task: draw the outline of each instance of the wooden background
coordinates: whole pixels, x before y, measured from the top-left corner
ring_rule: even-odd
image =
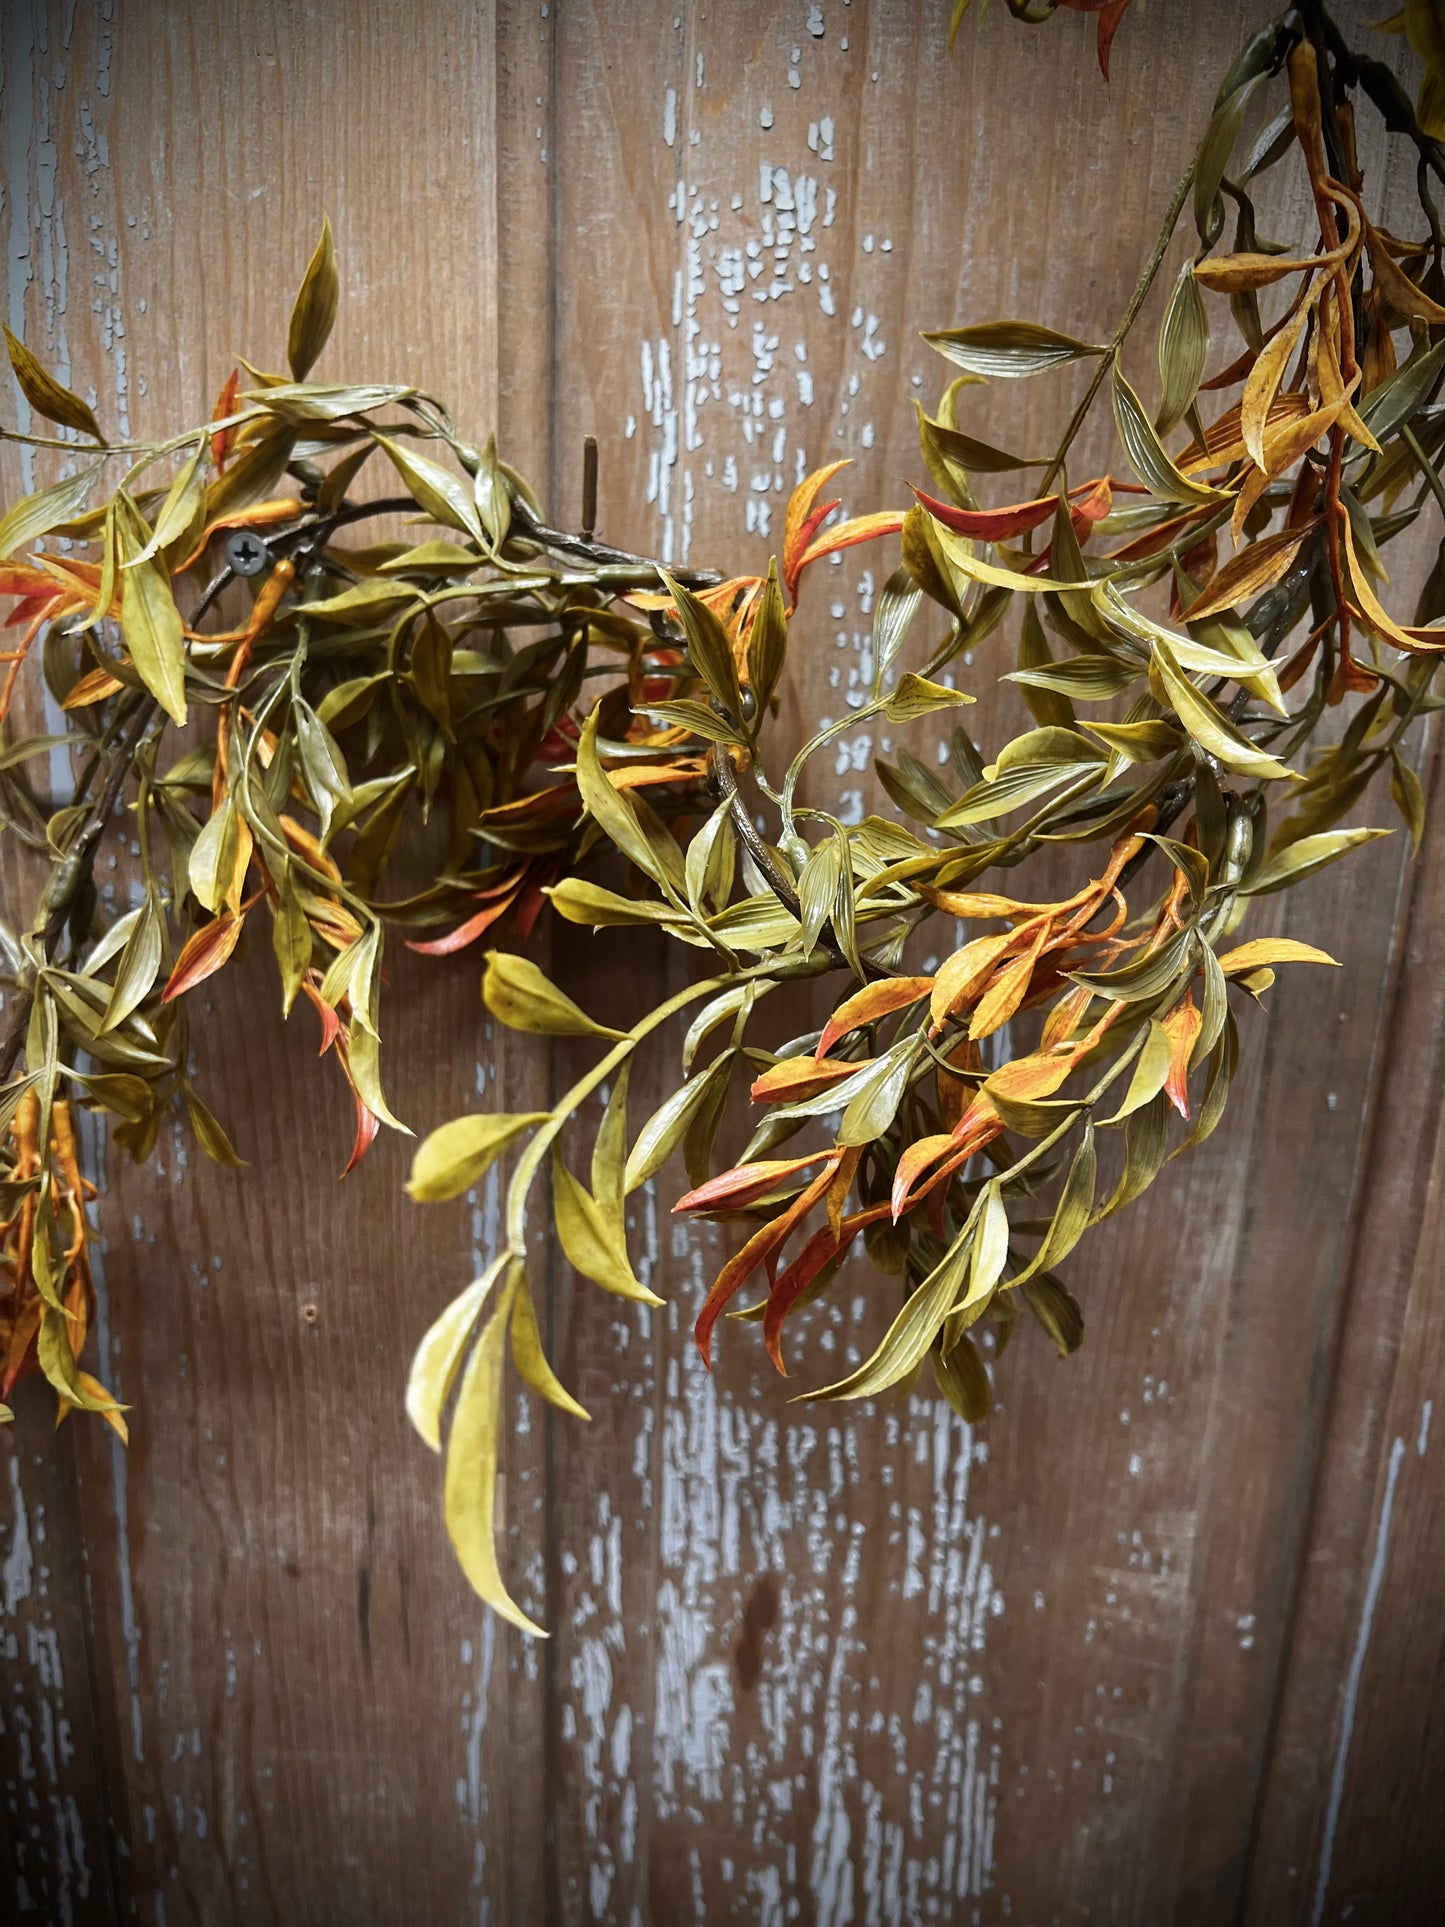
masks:
[[[1083,1354],[1064,1364],[1030,1331],[999,1366],[999,1413],[973,1433],[930,1400],[818,1411],[790,1406],[748,1329],[728,1328],[709,1382],[688,1336],[710,1255],[646,1204],[637,1229],[670,1310],[653,1319],[549,1273],[554,1356],[597,1421],[583,1429],[517,1397],[507,1488],[507,1570],[555,1637],[530,1646],[478,1610],[443,1543],[436,1465],[403,1424],[400,1391],[409,1350],[488,1244],[496,1199],[421,1211],[400,1194],[408,1150],[393,1137],[340,1188],[350,1122],[303,1018],[283,1028],[265,958],[215,988],[200,1065],[252,1168],[204,1169],[179,1135],[146,1172],[103,1162],[103,1372],[135,1409],[130,1453],[76,1421],[52,1438],[43,1391],[0,1443],[0,1889],[27,1922],[621,1922],[1420,1923],[1445,1904],[1445,1429],[1430,1424],[1443,1373],[1445,816],[1434,740],[1417,745],[1432,818],[1418,863],[1394,840],[1292,894],[1278,927],[1329,939],[1343,970],[1288,975],[1253,1019],[1228,1129],[1084,1247],[1070,1274],[1089,1321]],[[850,506],[900,499],[918,465],[911,406],[943,383],[917,328],[1018,311],[1092,333],[1122,305],[1234,45],[1268,13],[1256,0],[1160,0],[1124,22],[1107,91],[1092,64],[1092,22],[1064,15],[1034,34],[992,7],[947,56],[944,0],[361,0],[303,9],[274,0],[8,0],[0,27],[7,321],[124,429],[158,434],[207,408],[237,349],[271,363],[323,208],[337,226],[344,300],[326,376],[419,381],[536,478],[558,518],[578,516],[581,436],[601,438],[604,532],[670,557],[753,567],[776,541],[785,491],[805,465],[851,454]],[[475,962],[397,969],[390,1009],[396,1107],[422,1129],[494,1095],[514,1109],[543,1097],[560,1067],[483,1025]],[[864,564],[809,585],[789,720],[842,713],[869,629]],[[596,1009],[634,1011],[682,979],[672,955],[550,934],[552,968]],[[797,1353],[809,1383],[834,1374],[876,1321],[878,1291],[857,1267]],[[995,439],[1045,440],[1069,401],[1068,376],[981,397]],[[859,740],[814,788],[845,813],[871,807],[873,743]],[[992,655],[972,671],[983,738],[1006,723]],[[1152,394],[1149,316],[1127,366]],[[635,1115],[666,1073],[660,1058],[634,1073]],[[1379,0],[1345,9],[1361,38]]]

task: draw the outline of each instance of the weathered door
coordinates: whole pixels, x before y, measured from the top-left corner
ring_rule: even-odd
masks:
[[[135,1407],[130,1453],[31,1396],[0,1447],[0,1879],[21,1919],[155,1922],[916,1921],[1416,1922],[1440,1917],[1445,1872],[1445,1437],[1430,1427],[1445,1361],[1439,1089],[1445,1065],[1445,850],[1434,739],[1416,745],[1432,819],[1414,866],[1396,840],[1291,895],[1286,927],[1328,940],[1345,967],[1283,981],[1256,1025],[1231,1127],[1085,1246],[1071,1273],[1090,1331],[1070,1363],[1024,1336],[1000,1367],[1000,1411],[973,1435],[932,1401],[817,1412],[791,1405],[746,1332],[727,1331],[710,1381],[688,1338],[708,1253],[658,1213],[642,1227],[669,1312],[649,1321],[551,1275],[554,1354],[596,1421],[588,1431],[518,1401],[507,1483],[507,1570],[555,1636],[532,1646],[479,1612],[444,1546],[436,1469],[400,1411],[405,1359],[486,1238],[486,1204],[417,1210],[401,1194],[407,1147],[391,1138],[341,1187],[349,1122],[257,957],[215,991],[200,1046],[250,1170],[199,1168],[179,1135],[146,1172],[102,1156],[106,1375]],[[942,385],[919,328],[1020,311],[1091,333],[1120,311],[1233,48],[1268,12],[1253,0],[1167,0],[1125,19],[1106,90],[1092,62],[1092,21],[1065,14],[1037,32],[975,8],[949,57],[945,0],[370,1],[302,9],[270,0],[11,0],[0,21],[8,323],[133,431],[192,420],[240,352],[277,359],[291,295],[324,208],[335,221],[345,289],[328,375],[410,380],[452,398],[463,433],[498,436],[564,521],[578,516],[582,435],[601,440],[603,531],[671,559],[765,562],[784,491],[804,468],[847,454],[852,507],[899,500],[918,466],[912,408]],[[489,1033],[470,960],[396,971],[397,1109],[424,1128],[474,1105],[479,1083],[521,1109],[553,1076],[540,1047]],[[788,727],[839,713],[868,628],[866,566],[842,568],[811,595]],[[671,955],[559,931],[553,970],[596,1010],[633,1010],[680,967]],[[799,1355],[813,1378],[878,1310],[863,1269]],[[982,398],[1000,439],[1046,435],[1058,384]],[[828,777],[832,808],[869,805],[873,743],[858,737]],[[980,729],[1004,712],[979,661]]]

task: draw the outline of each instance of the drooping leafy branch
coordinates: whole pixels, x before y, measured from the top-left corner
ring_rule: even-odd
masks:
[[[756,578],[671,594],[692,663],[714,700],[689,719],[710,750],[722,804],[683,848],[610,787],[595,723],[584,725],[575,762],[583,805],[652,888],[640,897],[566,879],[548,890],[560,915],[579,924],[649,925],[733,960],[623,1033],[547,1114],[458,1119],[420,1146],[411,1187],[419,1198],[455,1195],[526,1138],[508,1193],[506,1244],[481,1279],[443,1314],[416,1356],[408,1401],[414,1421],[435,1450],[459,1372],[445,1471],[448,1526],[481,1596],[525,1626],[497,1568],[491,1520],[506,1331],[523,1379],[566,1410],[578,1409],[542,1357],[527,1287],[526,1202],[547,1161],[562,1252],[580,1274],[617,1293],[643,1295],[627,1254],[626,1200],[680,1148],[692,1186],[673,1209],[739,1227],[695,1326],[707,1360],[723,1313],[756,1323],[780,1372],[789,1318],[827,1288],[856,1242],[896,1292],[896,1315],[870,1357],[808,1398],[876,1397],[930,1370],[940,1396],[970,1421],[990,1410],[982,1324],[1001,1347],[1026,1306],[1063,1354],[1080,1343],[1083,1316],[1058,1271],[1084,1233],[1141,1195],[1168,1161],[1219,1128],[1242,1048],[1238,1001],[1263,997],[1279,963],[1333,961],[1314,944],[1239,931],[1250,907],[1386,831],[1340,826],[1380,771],[1417,843],[1424,806],[1404,738],[1427,710],[1445,637],[1445,550],[1410,618],[1387,611],[1384,545],[1445,504],[1438,464],[1445,449],[1445,279],[1432,185],[1443,157],[1387,69],[1351,53],[1321,8],[1303,8],[1253,37],[1232,66],[1125,314],[1102,344],[1023,319],[972,323],[926,337],[960,372],[918,427],[931,484],[902,521],[902,561],[875,605],[872,700],[807,743],[775,784],[744,725],[750,682],[772,689],[781,625]],[[806,760],[837,733],[880,713],[898,724],[971,699],[936,680],[1015,624],[1017,684],[1036,726],[987,754],[958,727],[944,772],[903,751],[875,768],[900,815],[848,826],[797,801]],[[979,437],[968,421],[976,385],[1079,367],[1090,374],[1051,454],[1021,457]],[[1417,149],[1422,238],[1396,237],[1367,206],[1353,130],[1356,91]],[[483,987],[489,1008],[515,1028],[582,1032],[590,1021],[530,965],[494,952]],[[632,1137],[626,1071],[641,1040],[695,1002],[678,1087]],[[1187,206],[1198,238],[1164,305],[1154,406],[1124,370],[1134,330]],[[757,1038],[760,1005],[786,979],[839,977],[823,1029],[777,1047]],[[1292,155],[1309,185],[1315,230],[1296,245],[1260,238],[1253,184]],[[1126,478],[1068,476],[1074,445],[1107,388]],[[1080,847],[1076,887],[1043,902],[983,875]],[[742,1077],[759,1117],[749,1141],[715,1173],[713,1150],[731,1086]],[[588,1188],[569,1167],[566,1142],[597,1099]],[[1028,497],[986,507],[1000,477],[1040,473]],[[927,969],[919,931],[967,927]],[[897,673],[927,610],[935,632],[913,672]],[[1211,375],[1211,321],[1238,337]],[[1124,8],[1098,9],[1102,56]],[[774,813],[768,840],[752,824],[755,802]]]
[[[34,913],[0,934],[11,989],[0,1047],[0,1393],[27,1371],[42,1370],[62,1399],[124,1423],[114,1399],[80,1363],[93,1303],[71,1105],[110,1112],[116,1141],[138,1159],[149,1155],[168,1109],[179,1103],[204,1151],[227,1164],[241,1162],[190,1075],[187,995],[226,965],[248,926],[268,930],[287,1014],[299,994],[311,1005],[356,1102],[355,1165],[391,1114],[380,1072],[381,983],[388,932],[429,956],[458,952],[495,927],[527,938],[553,883],[573,877],[601,836],[583,806],[573,765],[583,714],[605,747],[618,797],[653,795],[648,834],[672,849],[667,821],[710,804],[707,748],[693,726],[715,664],[698,675],[677,636],[625,598],[716,582],[617,550],[584,535],[549,528],[528,485],[495,454],[463,442],[441,403],[405,384],[342,386],[308,379],[336,317],[338,279],[329,225],[307,271],[289,323],[289,378],[241,365],[206,421],[159,444],[107,445],[92,410],[9,336],[11,366],[32,409],[78,437],[6,436],[65,458],[60,479],[15,503],[0,522],[0,592],[13,598],[0,727],[32,659],[59,729],[9,740],[0,752],[0,811],[7,831],[49,864]],[[95,860],[125,805],[139,846],[129,905],[113,913],[99,901]],[[80,760],[71,794],[45,799],[23,773],[59,752]],[[799,569],[851,535],[811,531],[794,558]],[[409,820],[431,825],[427,873],[403,839]]]
[[[358,1157],[390,1116],[379,1075],[380,982],[388,931],[433,954],[529,932],[546,903],[571,926],[653,929],[701,953],[704,975],[622,1032],[597,1024],[522,954],[487,954],[485,1004],[516,1031],[596,1040],[597,1060],[549,1110],[458,1118],[419,1145],[409,1188],[420,1201],[460,1196],[513,1152],[500,1249],[432,1327],[412,1364],[407,1410],[445,1464],[445,1517],[466,1573],[483,1598],[521,1626],[493,1546],[505,1355],[543,1398],[580,1413],[546,1358],[528,1278],[530,1206],[545,1184],[560,1250],[579,1274],[625,1299],[652,1301],[628,1254],[627,1201],[680,1151],[691,1188],[674,1208],[739,1228],[696,1324],[706,1358],[722,1314],[757,1323],[780,1371],[790,1316],[825,1291],[860,1240],[897,1312],[872,1356],[812,1398],[873,1397],[929,1371],[941,1397],[971,1421],[990,1409],[982,1325],[1001,1347],[1026,1306],[1062,1353],[1078,1346],[1083,1315],[1058,1272],[1080,1238],[1221,1124],[1241,1051],[1240,997],[1262,998],[1280,962],[1331,960],[1310,943],[1240,934],[1249,907],[1385,831],[1342,825],[1379,772],[1417,843],[1424,800],[1404,748],[1445,645],[1445,546],[1411,619],[1386,609],[1385,545],[1445,505],[1445,271],[1432,183],[1445,178],[1428,82],[1420,109],[1314,5],[1256,34],[1233,64],[1133,294],[1107,340],[1089,342],[1029,320],[968,323],[926,337],[959,371],[917,429],[930,484],[911,506],[831,526],[825,468],[794,491],[778,559],[762,574],[683,574],[595,542],[554,529],[516,472],[460,438],[437,400],[408,386],[342,387],[308,380],[337,306],[328,230],[291,315],[289,379],[242,366],[209,421],[163,443],[106,447],[93,412],[11,342],[12,364],[30,405],[79,439],[22,438],[80,464],[0,521],[0,584],[17,602],[0,722],[32,657],[64,728],[0,748],[0,805],[9,831],[49,860],[49,882],[6,946],[0,1326],[5,1387],[28,1369],[123,1429],[116,1403],[81,1363],[91,1302],[74,1103],[112,1112],[119,1143],[143,1157],[176,1103],[212,1156],[235,1157],[189,1073],[186,993],[226,964],[247,926],[270,927],[286,1010],[303,994],[356,1097]],[[781,761],[769,725],[807,567],[850,544],[899,536],[902,556],[875,603],[869,698]],[[1033,728],[987,751],[955,727],[942,766],[899,749],[876,769],[897,814],[848,825],[805,800],[809,759],[870,717],[902,729],[973,702],[956,678],[1007,635]],[[1088,375],[1050,453],[1015,455],[970,425],[978,386],[1075,370]],[[1422,237],[1395,236],[1366,202],[1352,118],[1356,99],[1415,149]],[[638,1049],[687,1011],[679,1083],[634,1136],[627,1087]],[[1294,244],[1260,238],[1254,184],[1292,156],[1311,194],[1311,229]],[[1155,385],[1135,367],[1135,331],[1187,207],[1197,240],[1164,305]],[[759,1010],[783,983],[828,977],[831,1016],[803,1038],[768,1039]],[[128,907],[102,906],[92,869],[124,802],[140,852]],[[1069,463],[1107,387],[1122,470],[1071,479]],[[1001,875],[1049,853],[1075,870],[1065,895],[1043,900]],[[748,1142],[714,1165],[730,1092],[742,1078],[759,1116]],[[57,750],[80,758],[72,795],[42,799],[23,771]],[[1096,11],[1101,64],[1126,8]],[[433,823],[425,862],[407,821]],[[395,535],[399,514],[442,532]],[[92,507],[108,463],[125,472]]]

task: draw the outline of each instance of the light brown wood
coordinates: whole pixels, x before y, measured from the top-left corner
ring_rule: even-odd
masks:
[[[1440,1891],[1442,1454],[1425,1409],[1439,1400],[1439,797],[1418,863],[1393,844],[1342,864],[1251,925],[1329,938],[1343,969],[1282,982],[1251,1021],[1228,1128],[1084,1246],[1070,1270],[1089,1334],[1067,1365],[1030,1329],[997,1364],[998,1414],[972,1431],[921,1395],[873,1409],[788,1404],[868,1348],[892,1295],[859,1261],[789,1338],[794,1384],[775,1379],[752,1327],[725,1325],[708,1379],[689,1329],[721,1244],[668,1223],[671,1173],[638,1197],[634,1240],[669,1308],[642,1314],[583,1286],[539,1240],[534,1272],[560,1374],[595,1417],[585,1428],[510,1393],[504,1560],[522,1601],[554,1630],[540,1647],[487,1620],[453,1567],[439,1520],[439,1472],[401,1418],[408,1352],[495,1231],[495,1200],[419,1211],[400,1195],[408,1147],[389,1138],[342,1188],[349,1110],[299,1016],[282,1026],[266,958],[219,982],[199,1034],[201,1069],[252,1168],[199,1170],[178,1139],[149,1173],[104,1158],[105,1367],[136,1411],[129,1455],[72,1419],[52,1446],[38,1397],[1,1480],[0,1877],[37,1919],[440,1922],[1262,1922],[1421,1919]],[[1086,17],[1027,31],[996,6],[946,53],[947,7],[906,0],[695,0],[314,9],[116,0],[115,18],[36,3],[0,21],[12,326],[136,429],[192,418],[241,351],[278,359],[287,304],[323,206],[336,222],[344,302],[326,373],[415,379],[451,398],[465,433],[498,435],[565,525],[579,515],[582,436],[601,441],[603,532],[676,561],[764,564],[801,470],[844,455],[848,508],[901,500],[920,472],[912,414],[947,378],[917,329],[1018,312],[1091,333],[1123,307],[1232,47],[1267,16],[1252,0],[1181,0],[1125,20],[1104,90]],[[485,1027],[469,957],[441,967],[397,957],[387,1015],[393,1103],[418,1129],[475,1106],[479,1079],[511,1108],[546,1100],[577,1058]],[[865,552],[807,582],[780,737],[844,712],[888,558]],[[662,946],[556,928],[546,938],[556,979],[603,1019],[630,1017],[686,980]],[[1074,391],[1068,377],[983,390],[972,404],[996,440],[1047,444]],[[810,778],[809,802],[848,814],[880,804],[863,736]],[[965,667],[982,742],[1018,725],[1018,699],[996,688],[1014,626]],[[633,1068],[635,1122],[670,1088],[676,1037]],[[1151,393],[1156,295],[1125,363]],[[1104,414],[1079,447],[1079,478],[1116,459]],[[801,994],[758,1034],[804,1028]],[[1260,203],[1285,233],[1301,202]]]

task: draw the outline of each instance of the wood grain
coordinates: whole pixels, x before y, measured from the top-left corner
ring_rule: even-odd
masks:
[[[281,1024],[265,958],[220,981],[199,1032],[199,1066],[252,1168],[194,1169],[179,1138],[139,1173],[101,1146],[106,1369],[137,1412],[129,1455],[72,1421],[53,1447],[42,1422],[2,1444],[0,1872],[22,1918],[194,1922],[1086,1922],[1417,1922],[1440,1900],[1445,1708],[1441,1698],[1441,1212],[1440,769],[1422,744],[1433,826],[1413,868],[1393,845],[1330,871],[1251,927],[1330,938],[1342,971],[1282,982],[1250,1025],[1229,1128],[1084,1247],[1071,1271],[1089,1336],[1067,1365],[1031,1330],[997,1363],[998,1413],[974,1429],[922,1396],[859,1409],[787,1403],[865,1352],[891,1311],[890,1287],[857,1261],[799,1325],[780,1386],[751,1327],[726,1325],[708,1378],[689,1331],[720,1246],[667,1222],[671,1173],[638,1195],[634,1242],[667,1310],[639,1313],[582,1285],[537,1235],[554,1362],[595,1420],[582,1428],[515,1394],[503,1558],[521,1599],[555,1630],[541,1648],[484,1619],[453,1567],[440,1527],[436,1468],[402,1422],[399,1383],[412,1344],[496,1234],[496,1196],[419,1212],[399,1195],[407,1147],[392,1138],[341,1188],[348,1110],[299,1018]],[[114,14],[35,3],[0,20],[10,324],[131,428],[191,418],[240,350],[276,360],[289,296],[323,206],[337,225],[344,303],[326,373],[414,377],[452,399],[465,433],[498,433],[563,525],[578,516],[581,437],[601,439],[603,532],[671,559],[754,567],[776,546],[786,491],[805,469],[844,455],[847,507],[899,500],[919,473],[912,403],[933,403],[946,375],[916,330],[1014,312],[1089,332],[1123,306],[1231,47],[1267,15],[1253,0],[1180,0],[1125,20],[1107,93],[1092,66],[1092,20],[1063,15],[1031,34],[994,7],[946,51],[947,8],[910,0],[564,0],[321,8],[115,0]],[[476,1105],[544,1103],[570,1069],[484,1025],[473,966],[395,961],[388,1019],[392,1101],[418,1129]],[[841,715],[858,687],[884,555],[858,554],[808,581],[780,735]],[[556,978],[603,1019],[630,1017],[686,980],[662,947],[555,928],[547,939]],[[1068,375],[969,397],[993,438],[1047,444],[1077,385]],[[889,741],[858,732],[810,777],[809,802],[852,817],[880,805],[872,763]],[[969,725],[986,744],[1019,725],[1018,700],[994,686],[1013,628],[960,672],[981,697]],[[670,1088],[676,1038],[633,1067],[634,1122]],[[1105,418],[1080,443],[1078,478],[1114,459]],[[1125,362],[1147,390],[1158,295]],[[808,1022],[801,993],[760,1029],[788,1036]],[[1262,215],[1286,233],[1303,204],[1262,195]]]

